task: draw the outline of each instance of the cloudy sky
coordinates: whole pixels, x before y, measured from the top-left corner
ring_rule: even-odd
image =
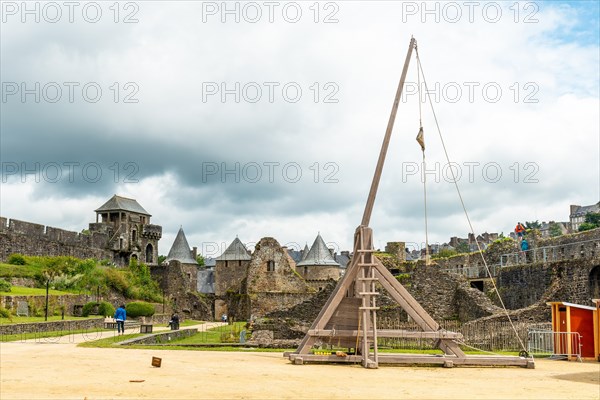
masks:
[[[423,171],[427,182],[427,206],[430,242],[444,243],[452,236],[465,237],[469,229],[440,139],[440,131],[476,232],[510,232],[517,221],[568,221],[569,204],[590,205],[600,200],[599,2],[421,2],[401,1],[263,2],[138,1],[128,2],[3,2],[0,41],[2,91],[0,133],[2,171],[0,215],[81,232],[95,217],[94,211],[114,194],[135,198],[153,215],[152,222],[164,226],[159,252],[166,255],[180,225],[191,243],[208,256],[217,256],[236,235],[249,244],[269,235],[292,247],[310,245],[318,232],[336,249],[350,249],[354,230],[359,225],[411,35],[417,39],[420,60],[429,92],[427,96],[413,55],[370,225],[374,230],[376,248],[398,239],[416,247],[425,240]],[[420,99],[426,140],[426,170],[417,141]]]

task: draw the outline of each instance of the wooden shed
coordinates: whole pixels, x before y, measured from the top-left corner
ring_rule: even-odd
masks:
[[[548,302],[552,310],[552,324],[554,352],[557,355],[565,355],[569,360],[584,359],[592,360],[596,359],[600,360],[600,315],[600,300],[594,300],[595,304],[594,307],[565,302]]]

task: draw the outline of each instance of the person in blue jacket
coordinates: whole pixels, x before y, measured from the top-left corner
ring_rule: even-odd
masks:
[[[114,315],[114,319],[116,320],[117,326],[118,334],[124,334],[124,325],[126,318],[126,312],[125,307],[124,305],[120,305],[118,309],[116,311]]]
[[[520,245],[521,250],[521,254],[524,259],[525,262],[527,262],[527,255],[526,253],[529,249],[529,245],[526,239],[524,238],[523,238]]]

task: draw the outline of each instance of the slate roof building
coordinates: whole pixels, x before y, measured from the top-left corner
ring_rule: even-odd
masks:
[[[197,262],[192,250],[191,250],[184,232],[182,228],[180,228],[177,234],[173,244],[171,248],[165,261],[167,263],[174,260],[181,262],[179,263],[197,265]]]
[[[201,293],[208,294],[215,294],[215,268],[216,262],[215,258],[209,257],[204,257],[204,266],[198,269],[198,282],[197,291]]]
[[[246,276],[249,262],[251,258],[246,247],[239,238],[236,237],[220,256],[215,259],[215,294],[218,296],[223,296],[229,291],[239,293],[241,289],[242,282]]]
[[[161,279],[164,290],[172,296],[170,297],[181,299],[185,298],[187,292],[194,291],[198,289],[199,266],[196,260],[197,248],[190,249],[186,236],[182,228],[180,228],[166,258],[161,267],[164,275]]]
[[[121,212],[126,212],[141,215],[139,216],[147,217],[147,222],[145,218],[140,219],[142,223],[149,223],[151,215],[134,199],[118,196],[116,194],[96,210],[97,216],[96,222],[99,222],[97,217],[102,217],[102,222],[114,221],[118,217]]]
[[[340,264],[335,260],[334,256],[327,246],[320,234],[318,234],[310,249],[304,258],[296,266],[296,271],[313,287],[317,289],[323,289],[326,280],[332,279],[337,281],[341,276],[342,270]]]
[[[90,232],[105,233],[109,238],[106,247],[114,252],[114,261],[120,265],[127,265],[132,257],[149,265],[156,265],[158,258],[158,242],[162,235],[162,227],[150,224],[151,215],[134,199],[115,195],[96,210],[96,222],[89,225]]]
[[[600,202],[592,205],[586,206],[574,205],[570,205],[570,219],[571,229],[573,232],[577,232],[580,226],[585,220],[585,215],[589,213],[600,213]]]
[[[243,293],[242,284],[247,276],[247,270],[251,257],[246,247],[237,236],[233,241],[221,255],[215,259],[214,282],[214,294],[221,299],[215,300],[215,316],[218,317],[223,314],[227,314],[227,306],[224,300],[228,292],[233,293]]]

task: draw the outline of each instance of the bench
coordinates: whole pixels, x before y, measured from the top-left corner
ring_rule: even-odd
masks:
[[[113,330],[117,328],[117,323],[115,322],[104,322],[104,329],[109,329]]]
[[[153,329],[153,325],[151,324],[141,324],[140,327],[140,333],[152,333]]]

